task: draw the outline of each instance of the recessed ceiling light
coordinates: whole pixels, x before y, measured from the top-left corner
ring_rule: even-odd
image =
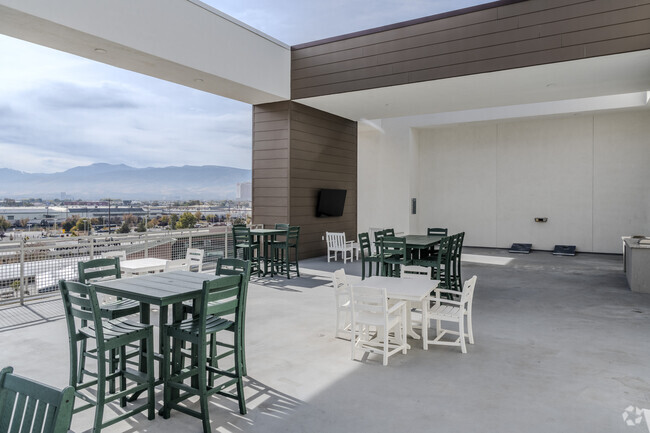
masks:
[[[96,48],[93,50],[97,53],[103,54],[107,53],[107,50],[100,48]]]
[[[200,78],[196,78],[195,77],[194,82],[199,83],[205,82],[204,81],[204,80]]]

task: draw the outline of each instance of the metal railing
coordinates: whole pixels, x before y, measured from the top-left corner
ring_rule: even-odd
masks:
[[[59,279],[78,280],[77,263],[99,257],[110,251],[126,251],[127,260],[151,257],[171,260],[185,257],[188,248],[199,248],[205,250],[203,269],[209,269],[216,264],[218,257],[232,257],[232,245],[229,227],[222,226],[205,229],[196,229],[123,234],[118,234],[55,238],[23,238],[8,242],[0,242],[0,305],[19,301],[22,305],[27,299],[58,295],[58,283]]]

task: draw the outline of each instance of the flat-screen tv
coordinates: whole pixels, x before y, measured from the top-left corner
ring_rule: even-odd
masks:
[[[329,217],[342,216],[344,208],[346,195],[347,191],[339,189],[321,189],[319,192],[316,213],[316,217]]]

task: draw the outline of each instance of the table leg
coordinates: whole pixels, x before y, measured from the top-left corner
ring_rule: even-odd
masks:
[[[263,240],[264,250],[264,276],[266,276],[268,272],[268,260],[269,256],[268,249],[268,236],[262,236]]]
[[[409,336],[415,339],[420,339],[419,335],[414,332],[412,325],[412,317],[410,305],[410,301],[405,301],[407,302],[406,315],[406,331]]]
[[[147,364],[146,360],[146,356],[149,356],[146,352],[146,340],[141,340],[140,345],[139,368],[139,372],[146,372],[146,368]],[[140,322],[144,324],[150,324],[150,304],[140,302]],[[128,399],[129,402],[135,401],[144,390],[142,390],[135,393],[130,397]],[[150,353],[151,357],[155,355]]]
[[[422,312],[422,333],[423,349],[426,350],[428,349],[428,330],[429,326],[428,313],[428,297],[425,297],[422,301],[422,306],[421,304]]]

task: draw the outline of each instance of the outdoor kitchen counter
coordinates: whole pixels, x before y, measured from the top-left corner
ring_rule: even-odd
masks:
[[[626,237],[624,240],[624,250],[625,270],[628,283],[631,290],[635,292],[650,293],[650,238]]]

